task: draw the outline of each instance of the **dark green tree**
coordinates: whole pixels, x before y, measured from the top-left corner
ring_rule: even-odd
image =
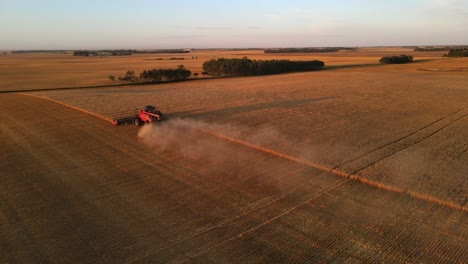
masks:
[[[402,55],[398,56],[389,56],[383,57],[378,61],[382,64],[398,64],[409,63],[413,62],[413,57],[409,55]]]
[[[230,59],[222,58],[205,61],[203,65],[204,72],[214,76],[239,76],[262,75],[283,73],[299,71],[308,71],[317,70],[325,66],[322,61],[300,61],[278,60],[251,60],[244,56],[242,59],[234,58]]]

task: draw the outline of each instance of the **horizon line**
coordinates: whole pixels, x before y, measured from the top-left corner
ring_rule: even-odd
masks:
[[[468,47],[468,44],[437,44],[435,45],[369,45],[347,46],[287,46],[265,47],[220,47],[198,48],[194,47],[176,48],[74,48],[76,49],[70,48],[47,49],[42,48],[34,49],[0,49],[1,52],[10,51],[66,51],[89,50],[152,50],[232,50],[238,50],[261,49],[271,49],[294,48],[357,48],[379,48],[386,47],[391,48],[402,47],[400,48],[411,47]]]

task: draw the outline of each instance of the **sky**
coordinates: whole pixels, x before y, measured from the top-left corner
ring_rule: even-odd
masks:
[[[43,49],[142,49],[169,48],[240,48],[354,46],[403,46],[426,45],[468,45],[468,0],[306,0],[302,1],[296,0],[277,1],[273,0],[240,0],[234,1],[212,0],[152,0],[0,0],[0,50]]]

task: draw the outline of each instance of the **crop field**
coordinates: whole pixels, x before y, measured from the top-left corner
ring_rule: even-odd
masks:
[[[76,57],[71,54],[14,54],[0,55],[0,70],[1,90],[24,90],[92,86],[113,84],[108,78],[109,75],[122,76],[128,70],[140,71],[157,68],[175,68],[181,64],[194,73],[199,73],[201,78],[203,62],[210,59],[223,57],[230,58],[241,58],[246,56],[252,59],[276,59],[309,60],[317,59],[324,60],[326,65],[333,66],[373,64],[377,64],[380,57],[388,55],[399,55],[403,53],[412,54],[423,59],[440,58],[444,52],[413,52],[408,49],[392,49],[385,51],[379,49],[356,52],[351,51],[321,54],[317,53],[291,54],[264,54],[262,50],[232,51],[196,51],[185,54],[137,54],[129,56],[103,57]],[[171,60],[171,58],[183,58],[183,60]]]
[[[261,51],[197,51],[187,54],[149,54],[124,57],[84,58],[63,54],[10,54],[0,56],[0,104],[2,153],[0,157],[0,262],[81,262],[168,263],[323,262],[382,263],[430,262],[463,263],[468,262],[468,59],[443,58],[441,52],[413,52],[402,49],[371,49],[319,54],[265,54]],[[255,59],[323,60],[328,67],[320,71],[253,77],[216,78],[164,84],[113,86],[107,78],[108,74],[121,75],[128,69],[137,70],[183,65],[193,72],[202,72],[202,62],[211,58],[245,56]],[[157,105],[168,119],[154,125],[114,127],[111,122],[114,117],[148,104]],[[380,56],[403,54],[415,55],[415,63],[400,65],[379,65]],[[65,89],[81,86],[104,86],[95,88]],[[172,57],[187,57],[183,60],[168,60]]]

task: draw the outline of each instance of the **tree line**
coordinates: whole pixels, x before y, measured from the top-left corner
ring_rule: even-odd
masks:
[[[413,50],[416,51],[446,51],[450,49],[450,47],[446,46],[444,47],[417,47]]]
[[[181,49],[161,49],[157,50],[139,50],[134,53],[143,54],[158,54],[163,53],[161,54],[168,53],[190,53],[190,51],[189,50]]]
[[[316,60],[312,61],[300,61],[278,60],[251,60],[246,57],[241,59],[235,58],[230,59],[224,58],[212,59],[203,63],[203,70],[210,75],[217,76],[242,76],[263,75],[303,71],[308,71],[317,70],[325,66],[324,62]]]
[[[141,83],[148,83],[168,81],[179,81],[188,79],[191,75],[191,71],[186,69],[183,65],[179,65],[176,69],[159,69],[145,70],[138,75],[132,70],[127,71],[127,73],[123,76],[118,77],[119,81],[136,83],[140,82]],[[112,81],[115,81],[115,76],[110,75],[108,78]]]
[[[120,49],[122,50],[77,50],[73,52],[73,56],[97,56],[101,55],[118,56],[132,55],[132,54],[138,52],[135,50],[124,50]]]
[[[390,56],[382,57],[379,62],[382,64],[396,64],[409,63],[413,62],[413,56],[409,55],[402,55],[398,56]]]
[[[459,48],[455,49],[450,49],[447,55],[449,57],[468,57],[468,48]]]
[[[149,50],[137,50],[127,49],[129,50],[122,49],[112,50],[106,49],[108,50],[77,50],[73,52],[74,57],[75,56],[98,56],[102,55],[115,56],[119,56],[137,54],[159,54],[174,53],[178,54],[183,53],[190,53],[190,51],[189,50],[181,49],[171,49]]]
[[[355,48],[337,47],[328,47],[324,48],[286,48],[268,49],[264,50],[264,53],[312,53],[331,52],[337,52],[341,50],[355,50]]]
[[[66,50],[14,50],[10,52],[13,54],[16,53],[18,54],[27,53],[53,53],[62,54],[66,54],[69,52]]]

